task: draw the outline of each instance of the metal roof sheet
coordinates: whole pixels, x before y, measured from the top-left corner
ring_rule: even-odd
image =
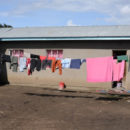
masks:
[[[32,27],[14,28],[1,28],[0,31],[0,38],[31,38],[35,37],[36,38],[53,37],[55,38],[56,37],[119,37],[126,36],[124,37],[130,36],[130,25],[122,25],[120,26],[72,26],[54,27]]]

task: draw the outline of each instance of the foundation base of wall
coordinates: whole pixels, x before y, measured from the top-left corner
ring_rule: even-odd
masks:
[[[82,91],[86,92],[84,91],[89,92],[87,91],[92,92],[96,92],[98,90],[108,90],[112,88],[108,87],[92,87],[78,86],[65,86],[67,87],[63,90],[69,90],[78,91]],[[41,85],[37,84],[39,85],[29,84],[17,84],[13,83],[15,84],[11,84],[8,86],[19,86],[23,87],[21,86],[34,87],[41,87],[45,89],[55,89],[59,90],[59,85],[58,84],[56,85],[43,84]]]

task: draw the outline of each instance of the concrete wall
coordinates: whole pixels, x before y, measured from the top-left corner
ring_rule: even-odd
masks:
[[[63,49],[63,56],[64,58],[68,57],[73,58],[82,58],[95,57],[99,57],[112,56],[112,49],[127,49],[122,45],[122,41],[77,41],[51,42],[40,42],[36,41],[38,42],[9,42],[11,43],[5,42],[1,44],[1,48],[6,49],[6,53],[8,54],[8,50],[11,49],[24,49],[25,52],[27,52],[40,55],[46,55],[46,49]],[[11,85],[12,84],[21,84],[37,86],[49,85],[58,86],[59,82],[62,81],[70,88],[83,89],[89,88],[94,89],[107,89],[111,88],[111,83],[87,83],[86,80],[86,63],[82,63],[81,69],[65,69],[63,70],[63,74],[61,75],[58,74],[58,70],[54,73],[53,74],[49,68],[45,71],[43,70],[39,72],[36,71],[30,76],[27,75],[27,71],[23,72],[19,72],[15,73],[8,69],[8,62],[7,64],[7,73],[8,77],[7,78]],[[124,85],[127,86],[130,84],[127,77],[125,81],[124,79]],[[127,41],[125,44],[128,45]],[[128,73],[127,76],[130,76]],[[129,47],[130,49],[130,46],[126,46]],[[130,53],[129,50],[128,53]]]

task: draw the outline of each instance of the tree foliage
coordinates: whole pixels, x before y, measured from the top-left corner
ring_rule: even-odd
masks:
[[[4,24],[0,24],[0,28],[12,28],[12,26],[10,25]]]

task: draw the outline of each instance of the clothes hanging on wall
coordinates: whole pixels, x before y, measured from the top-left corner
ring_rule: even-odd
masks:
[[[41,70],[41,61],[42,60],[38,59],[36,61],[36,70],[39,71]]]
[[[81,64],[86,63],[86,59],[81,59]]]
[[[31,54],[30,56],[31,58],[35,58],[40,59],[40,56],[39,55]]]
[[[34,72],[36,65],[36,59],[31,59],[30,64],[30,71],[31,73]]]
[[[1,54],[0,56],[0,60],[2,64],[6,62],[11,62],[11,57],[9,55]]]
[[[119,81],[123,78],[124,74],[125,65],[125,61],[119,62],[121,63],[117,63],[117,60],[113,60],[113,81]]]
[[[27,70],[28,75],[32,74],[31,73],[30,69],[31,63],[31,59],[29,58],[27,58],[27,64],[26,62]]]
[[[11,56],[11,61],[10,68],[11,68],[13,72],[17,72],[18,64],[18,57],[14,56]]]
[[[63,70],[65,68],[70,68],[71,58],[66,58],[61,60]]]
[[[41,61],[46,59],[46,56],[40,56],[40,59]]]
[[[80,69],[81,63],[81,59],[71,59],[70,68],[75,69]]]
[[[112,73],[113,61],[113,57],[101,57],[99,58],[89,58],[85,59],[88,61],[86,63],[87,67],[86,65],[87,69],[87,81],[90,82],[111,82],[112,80]]]
[[[59,73],[61,76],[62,72],[62,67],[61,60],[53,60],[52,65],[52,72],[56,72],[55,71],[57,67],[59,69]]]
[[[117,61],[120,62],[124,60],[124,61],[128,62],[128,56],[127,55],[123,55],[121,56],[117,56]]]
[[[45,59],[47,60],[42,60],[42,65],[41,65],[43,70],[46,70],[47,67],[51,68],[52,64],[52,60],[49,60]]]
[[[22,72],[23,72],[26,67],[26,63],[27,61],[26,57],[20,57],[19,60],[19,71]]]

